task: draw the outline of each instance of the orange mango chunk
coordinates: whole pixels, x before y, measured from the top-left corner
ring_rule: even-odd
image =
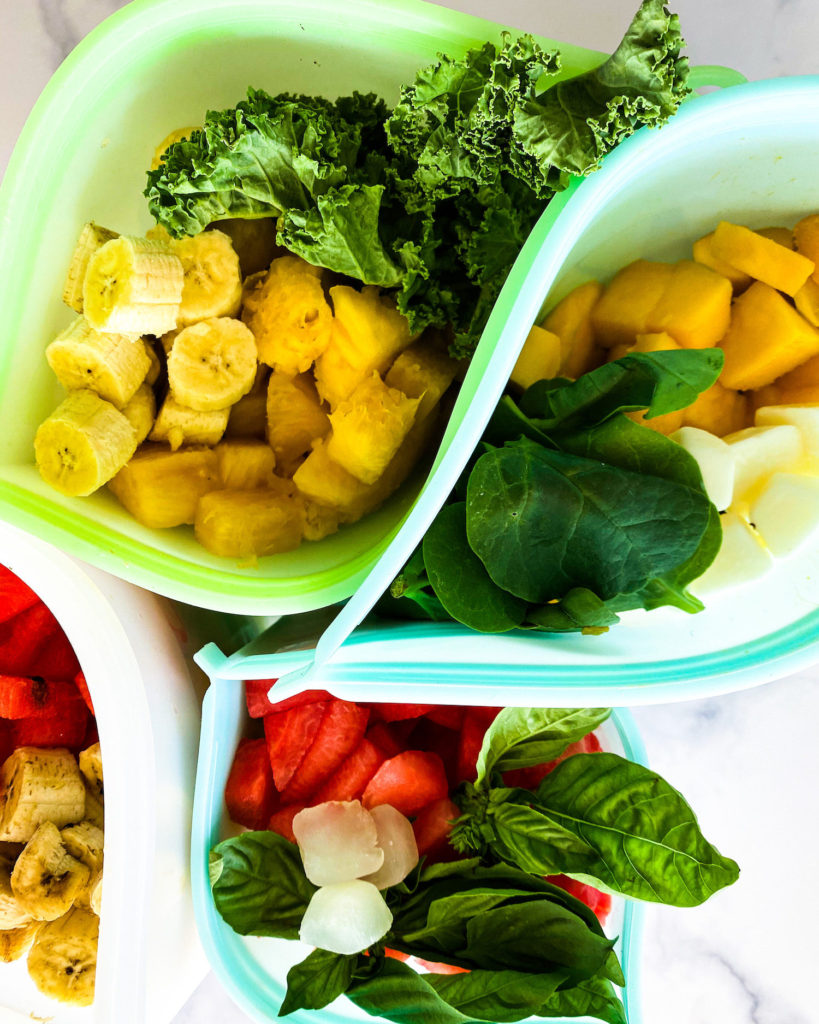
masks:
[[[793,370],[779,378],[774,384],[785,389],[819,386],[819,354],[798,366]]]
[[[793,233],[789,228],[777,226],[761,228],[754,229],[755,233],[776,243],[783,246],[788,249],[793,251],[795,248]]]
[[[819,283],[819,214],[813,214],[797,222],[793,230],[793,237],[796,250],[810,260],[816,265],[812,275],[813,280]]]
[[[674,265],[665,289],[648,316],[646,325],[648,333],[667,332],[684,348],[703,348],[715,346],[727,331],[730,319],[732,287],[729,281],[714,271],[694,261],[682,260]]]
[[[711,247],[716,257],[746,272],[755,279],[792,296],[802,287],[815,268],[814,261],[746,227],[722,221],[715,230]]]
[[[794,296],[794,302],[798,311],[814,326],[819,326],[819,285],[812,275]]]
[[[675,433],[683,424],[683,410],[678,410],[650,418],[645,419],[645,411],[638,411],[626,413],[629,418],[640,424],[666,436]]]
[[[561,344],[561,361],[558,371],[558,375],[575,379],[596,366],[598,362],[598,352],[591,320],[591,312],[603,292],[602,286],[596,281],[590,281],[579,286],[563,298],[541,323],[541,327],[559,336]]]
[[[819,405],[819,384],[815,384],[789,388],[782,387],[777,383],[762,388],[752,393],[752,397],[754,409],[777,405],[791,405],[802,406]]]
[[[660,351],[676,350],[682,348],[667,332],[657,332],[637,335],[636,341],[630,350],[631,352],[650,353]]]
[[[753,423],[753,412],[748,396],[726,387],[718,381],[698,396],[694,403],[682,411],[682,425],[695,427],[721,437],[745,428]]]
[[[730,327],[721,344],[725,354],[725,363],[720,380],[725,386],[741,390],[763,387],[819,353],[819,330],[810,324],[772,287],[767,284],[757,281],[735,301]]]
[[[752,278],[747,274],[715,256],[712,247],[714,232],[712,231],[693,243],[693,259],[697,262],[706,266],[728,279],[731,283],[734,293],[737,294],[744,290],[750,285]]]
[[[538,380],[551,379],[557,376],[561,360],[561,340],[557,334],[538,326],[532,326],[510,376],[510,381],[525,390]]]
[[[638,260],[619,270],[593,308],[591,317],[595,340],[607,349],[620,344],[633,345],[637,334],[649,332],[649,317],[661,298],[671,278],[674,269],[672,264]]]

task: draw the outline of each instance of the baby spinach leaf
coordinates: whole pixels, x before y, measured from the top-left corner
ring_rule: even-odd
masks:
[[[353,978],[359,955],[349,956],[335,953],[321,949],[314,949],[305,960],[293,966],[287,974],[287,993],[277,1015],[281,1017],[299,1009],[321,1009],[346,991]]]
[[[608,979],[593,977],[579,982],[570,988],[562,989],[556,992],[537,1008],[535,1014],[540,1017],[592,1017],[610,1024],[628,1024],[624,1007]]]
[[[214,902],[223,919],[239,934],[297,939],[302,918],[316,888],[306,878],[297,846],[274,832],[250,832],[220,842],[213,850],[221,860],[221,872],[212,887]]]
[[[610,753],[578,754],[562,762],[544,778],[537,791],[537,804],[548,818],[577,836],[595,853],[593,863],[587,853],[550,845],[548,857],[559,872],[574,875],[630,897],[679,906],[697,906],[720,889],[735,882],[740,872],[736,863],[722,854],[703,837],[693,812],[681,794],[651,770]]]
[[[529,608],[526,615],[526,625],[548,632],[595,632],[604,631],[619,621],[618,615],[591,590],[577,587],[572,589],[558,601]]]
[[[496,717],[485,734],[477,762],[477,787],[485,786],[492,773],[546,763],[556,758],[572,743],[580,739],[596,728],[609,717],[612,709],[604,708],[591,709],[577,708],[517,708],[509,707],[502,710]]]
[[[384,960],[378,973],[365,978],[354,978],[347,990],[347,997],[368,1014],[389,1019],[397,1024],[465,1024],[473,1019],[448,1004],[423,977],[401,962],[389,958]]]
[[[429,581],[442,605],[453,618],[476,630],[490,633],[507,631],[520,625],[525,615],[526,603],[495,584],[466,539],[466,503],[458,502],[444,507],[430,526],[423,540],[423,557]]]
[[[535,974],[512,970],[496,971],[476,970],[466,974],[444,975],[430,975],[426,980],[448,1003],[463,1013],[483,1021],[499,1022],[503,1024],[520,1020],[537,1012],[539,1007],[556,993],[558,986],[567,980],[567,974],[560,972]]]

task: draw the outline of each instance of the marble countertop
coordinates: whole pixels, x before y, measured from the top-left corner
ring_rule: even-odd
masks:
[[[645,1024],[812,1024],[818,1019],[811,982],[819,945],[815,937],[819,892],[812,878],[819,859],[816,784],[819,774],[819,748],[813,716],[819,712],[819,668],[764,687],[720,698],[635,710],[652,766],[683,791],[697,811],[706,835],[743,866],[740,882],[694,911],[649,907],[644,944],[642,995]],[[680,0],[672,6],[679,12],[692,64],[728,64],[752,79],[819,72],[819,10],[813,0]],[[124,4],[115,0],[0,0],[0,172],[3,168],[33,102],[60,61],[93,26]],[[615,45],[636,6],[636,0],[508,0],[502,5],[485,0],[451,0],[449,5],[555,38],[607,51]],[[249,1019],[234,1006],[211,974],[176,1017],[174,1024],[241,1024]]]

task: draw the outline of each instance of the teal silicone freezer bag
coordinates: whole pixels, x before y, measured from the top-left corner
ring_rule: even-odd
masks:
[[[309,948],[300,943],[281,940],[238,936],[219,916],[211,896],[209,873],[209,852],[214,844],[238,830],[228,821],[223,792],[236,747],[248,724],[242,685],[235,680],[213,676],[204,703],[194,806],[191,848],[191,872],[195,914],[200,938],[211,966],[237,1005],[256,1022],[275,1021],[285,992],[285,980],[288,969],[305,955]],[[617,898],[614,903],[612,922],[607,933],[620,935],[615,948],[627,981],[622,995],[630,1024],[643,1024],[639,1006],[639,966],[643,905]],[[646,765],[645,750],[630,713],[616,709],[610,720],[597,730],[604,747]],[[321,1010],[313,1013],[298,1011],[285,1018],[297,1024],[355,1024],[372,1019],[343,996]],[[584,1024],[589,1018],[572,1018],[572,1022],[551,1018],[552,1024]],[[259,678],[251,661],[246,662],[244,678]]]
[[[562,194],[549,206],[524,247],[506,285],[517,297],[512,313],[526,319],[503,336],[509,348],[492,352],[491,372],[498,376],[480,383],[493,406],[516,357],[522,335],[547,307],[589,278],[607,279],[620,267],[638,257],[666,260],[687,256],[691,243],[724,218],[754,225],[790,224],[819,207],[819,188],[811,168],[819,139],[819,77],[805,77],[739,85],[694,100],[660,131],[644,129],[618,147],[595,174]],[[394,642],[403,639],[439,682],[456,688],[465,681],[492,688],[503,673],[503,691],[510,701],[526,704],[541,684],[563,686],[566,700],[634,704],[725,692],[777,678],[815,662],[819,648],[819,545],[814,542],[779,560],[765,576],[740,585],[709,588],[707,576],[693,587],[707,607],[696,616],[671,608],[625,613],[621,623],[600,637],[515,632],[487,638],[453,624],[392,624]],[[447,494],[439,487],[459,472],[482,433],[485,415],[462,422],[458,448],[450,448],[440,460],[441,477],[433,478],[374,570],[320,636],[269,665],[271,676],[283,676],[281,694],[348,674],[359,679],[370,670],[342,666],[357,659],[345,639],[369,647],[372,639],[354,633],[418,543]],[[388,666],[374,670],[374,678],[389,678]],[[507,314],[499,302],[492,317]]]

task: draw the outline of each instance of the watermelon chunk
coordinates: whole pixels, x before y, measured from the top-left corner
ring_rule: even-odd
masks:
[[[290,781],[316,736],[323,717],[330,702],[317,702],[294,707],[282,713],[269,715],[264,718],[264,731],[274,782],[277,789],[281,793]]]
[[[410,957],[410,963],[420,968],[422,972],[437,974],[448,975],[463,973],[469,973],[468,969],[455,965],[428,961],[418,957]]]
[[[242,739],[237,749],[225,788],[225,801],[231,820],[250,829],[265,829],[275,808],[277,797],[265,739]]]
[[[477,777],[477,759],[480,752],[484,736],[489,724],[476,715],[475,709],[469,708],[465,716],[461,728],[457,762],[457,782],[467,781],[474,782]]]
[[[40,677],[29,677],[0,675],[0,718],[15,719],[34,717],[60,717],[66,710],[68,705],[83,701],[74,683],[47,680]]]
[[[286,804],[309,799],[355,749],[363,738],[369,717],[369,710],[351,702],[333,699],[328,704],[326,713],[322,719],[313,741],[287,786],[282,791],[282,802]],[[267,721],[278,716],[268,716]],[[308,708],[318,705],[304,705]]]
[[[461,706],[454,706],[440,705],[431,709],[426,715],[428,719],[442,726],[455,731],[459,731],[468,708]]]
[[[372,741],[382,751],[386,757],[392,757],[406,749],[409,735],[415,728],[417,721],[413,719],[392,723],[377,721],[370,725],[365,736]]]
[[[58,718],[29,717],[10,720],[10,732],[14,748],[23,746],[46,747],[66,747],[76,752],[81,749],[86,735],[89,715],[83,701],[78,699],[75,703],[67,706]]]
[[[322,690],[311,690],[296,694],[278,703],[271,702],[268,698],[268,692],[277,680],[273,679],[253,679],[245,681],[245,691],[248,713],[251,718],[260,718],[270,714],[285,711],[306,704],[322,701],[327,701],[332,699],[330,694]]]
[[[4,622],[31,607],[39,601],[37,594],[5,566],[0,565],[0,621]]]
[[[570,745],[558,758],[544,764],[511,770],[503,773],[503,781],[505,786],[512,788],[536,789],[545,776],[564,760],[574,754],[599,752],[602,748],[595,734],[591,733]]]
[[[438,755],[442,760],[451,789],[457,786],[460,781],[458,774],[458,767],[459,733],[434,721],[426,716],[412,733],[412,748],[432,752]]]
[[[6,759],[14,750],[14,746],[11,731],[11,723],[6,720],[0,719],[0,767]]]
[[[351,801],[359,798],[377,769],[385,761],[385,756],[377,746],[365,737],[337,769],[321,786],[315,794],[311,802],[317,804],[329,801]]]
[[[581,901],[594,912],[601,924],[604,924],[611,910],[612,900],[610,895],[602,892],[591,886],[580,882],[565,875],[547,876],[547,881],[563,889]]]
[[[435,705],[421,704],[377,703],[370,703],[362,705],[371,709],[373,717],[385,722],[392,722],[421,717],[434,709]]]
[[[74,679],[80,670],[80,666],[71,644],[61,627],[57,624],[55,629],[49,634],[38,651],[30,674],[43,676],[48,678],[65,680]]]
[[[295,844],[296,840],[293,830],[293,819],[301,810],[305,809],[306,805],[301,803],[297,803],[282,808],[271,815],[267,826],[268,830],[275,832]]]
[[[52,679],[73,679],[80,667],[69,641],[50,610],[41,601],[0,624],[0,672],[10,675],[41,676]]]
[[[382,804],[389,804],[406,816],[414,815],[426,805],[448,795],[449,786],[442,761],[436,754],[417,750],[407,750],[384,762],[367,785],[361,799],[367,809]]]
[[[448,797],[443,797],[422,808],[412,823],[418,849],[419,856],[425,855],[429,863],[454,860],[462,856],[452,847],[448,839],[454,821],[462,815],[457,805]]]
[[[85,677],[83,672],[79,671],[74,678],[74,682],[88,709],[92,715],[96,715]]]

